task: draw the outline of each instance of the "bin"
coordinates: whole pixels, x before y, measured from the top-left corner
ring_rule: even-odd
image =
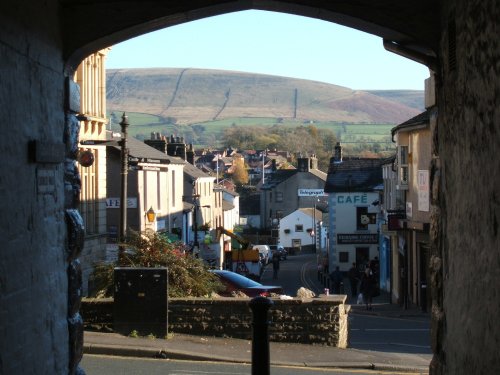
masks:
[[[113,328],[115,332],[125,335],[129,335],[133,331],[137,331],[138,335],[145,336],[152,334],[156,337],[161,338],[165,338],[167,334],[168,314],[168,301],[167,297],[168,287],[168,273],[167,268],[138,268],[118,267],[114,269],[114,306],[113,311],[114,323]]]

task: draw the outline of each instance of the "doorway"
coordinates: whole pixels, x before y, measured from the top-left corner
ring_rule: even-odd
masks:
[[[292,239],[292,254],[296,254],[300,252],[301,250],[301,239]]]
[[[359,272],[364,272],[368,264],[369,260],[369,248],[367,247],[356,247],[356,265],[357,267]]]

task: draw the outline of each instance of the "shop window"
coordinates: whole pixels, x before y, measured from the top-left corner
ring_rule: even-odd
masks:
[[[339,252],[339,262],[342,263],[348,263],[349,261],[349,253],[347,252]]]

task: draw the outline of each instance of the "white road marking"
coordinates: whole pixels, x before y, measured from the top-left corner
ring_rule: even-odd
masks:
[[[366,328],[365,331],[384,332],[384,331],[389,332],[428,332],[431,330],[427,328],[418,329],[420,328],[392,328],[394,329],[388,328]]]

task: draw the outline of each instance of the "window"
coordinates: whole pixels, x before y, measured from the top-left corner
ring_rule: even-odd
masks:
[[[303,232],[303,225],[301,224],[296,224],[295,227],[295,232]]]
[[[408,177],[409,179],[408,170],[408,146],[399,146],[398,149],[398,189],[403,190],[408,189]]]
[[[275,202],[283,202],[283,192],[276,192],[275,198]]]
[[[347,252],[339,252],[339,262],[342,263],[348,263],[349,261],[349,253]]]

